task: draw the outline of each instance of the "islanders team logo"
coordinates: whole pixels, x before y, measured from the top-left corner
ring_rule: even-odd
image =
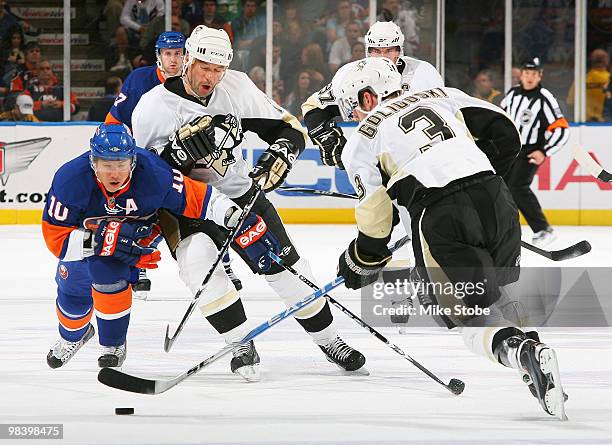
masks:
[[[66,280],[68,277],[68,270],[66,266],[62,264],[59,267],[59,274],[62,279]]]
[[[27,169],[36,158],[51,141],[49,137],[39,138],[6,143],[0,141],[0,182],[4,187],[7,183],[10,175]]]

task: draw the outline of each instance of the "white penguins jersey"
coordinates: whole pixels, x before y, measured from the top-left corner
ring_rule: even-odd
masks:
[[[436,88],[414,93],[404,92],[399,96],[382,102],[368,114],[348,140],[341,156],[349,178],[359,197],[355,214],[360,232],[372,238],[386,238],[392,229],[392,204],[390,196],[402,195],[402,202],[397,203],[408,208],[430,189],[444,187],[453,181],[482,172],[495,171],[490,160],[476,143],[464,119],[462,109],[471,114],[482,111],[504,121],[508,128],[505,137],[514,138],[514,151],[510,155],[510,162],[520,149],[520,140],[515,126],[504,112],[493,104],[474,98],[454,88]],[[478,130],[479,134],[488,130]]]
[[[287,129],[296,130],[288,138],[302,150],[306,139],[305,132],[295,117],[276,104],[255,86],[245,73],[227,69],[225,76],[208,97],[202,101],[186,93],[181,76],[172,78],[143,95],[133,112],[132,121],[133,134],[138,146],[149,149],[153,149],[160,154],[172,135],[182,127],[200,116],[209,115],[213,117],[217,115],[227,116],[224,125],[215,128],[215,137],[218,147],[222,149],[222,156],[207,167],[202,161],[198,161],[188,176],[212,185],[230,198],[236,198],[247,192],[253,183],[248,176],[250,169],[242,155],[241,146],[244,131],[254,131],[267,143],[272,144]]]
[[[397,67],[402,77],[402,90],[414,92],[444,86],[444,82],[440,75],[433,65],[425,61],[406,56],[398,58]],[[307,112],[315,108],[324,108],[334,105],[339,105],[340,90],[346,75],[359,61],[354,61],[346,64],[339,68],[333,77],[330,83],[314,94],[302,105],[302,112],[305,117]]]

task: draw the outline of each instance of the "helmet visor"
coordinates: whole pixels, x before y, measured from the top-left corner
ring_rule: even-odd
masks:
[[[353,100],[347,97],[341,97],[338,102],[340,113],[343,121],[353,121],[355,117],[354,111],[359,107],[357,100]]]

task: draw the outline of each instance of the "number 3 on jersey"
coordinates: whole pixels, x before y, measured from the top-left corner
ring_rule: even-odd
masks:
[[[400,117],[399,122],[399,126],[406,134],[412,131],[416,128],[416,124],[422,120],[424,120],[430,124],[421,131],[431,140],[441,137],[441,141],[443,141],[455,137],[454,132],[444,119],[435,111],[433,109],[425,107],[418,107]]]

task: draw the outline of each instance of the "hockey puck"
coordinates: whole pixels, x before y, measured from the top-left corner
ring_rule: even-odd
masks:
[[[134,414],[134,408],[115,408],[115,414],[118,415],[129,415]]]

